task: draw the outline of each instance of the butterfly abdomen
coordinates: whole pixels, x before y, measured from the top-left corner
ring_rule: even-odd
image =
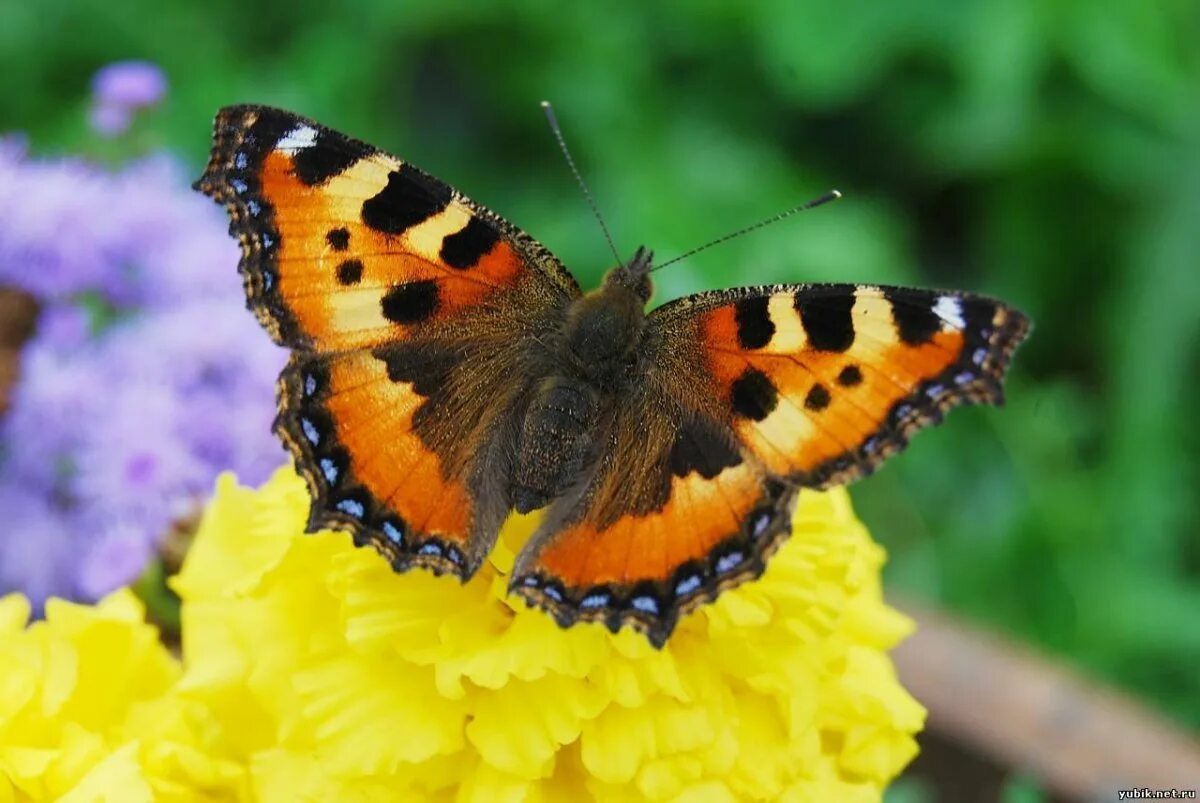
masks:
[[[538,509],[576,483],[593,454],[593,433],[599,416],[601,401],[599,392],[586,381],[559,376],[545,379],[537,389],[523,421],[518,450],[518,457],[510,492],[511,503],[521,514]]]

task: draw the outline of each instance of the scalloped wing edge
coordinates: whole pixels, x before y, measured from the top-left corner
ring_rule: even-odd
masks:
[[[386,507],[355,481],[346,455],[336,440],[325,436],[331,429],[327,414],[317,405],[317,396],[328,381],[317,359],[293,354],[276,384],[280,410],[272,427],[292,456],[297,470],[307,484],[311,500],[306,532],[333,529],[350,533],[357,547],[370,546],[386,559],[395,572],[404,572],[415,567],[426,569],[437,575],[455,575],[465,584],[482,565],[483,559],[474,559],[457,544],[411,528],[400,515]]]
[[[740,531],[729,535],[702,560],[690,561],[679,566],[668,580],[643,581],[633,585],[599,585],[573,592],[542,572],[515,574],[510,578],[509,592],[518,595],[531,606],[546,611],[561,627],[566,628],[578,622],[599,622],[615,634],[624,626],[643,634],[655,648],[661,649],[682,617],[704,604],[715,601],[719,594],[762,576],[769,559],[791,534],[793,517],[799,488],[791,484],[770,481],[766,497],[742,522]]]

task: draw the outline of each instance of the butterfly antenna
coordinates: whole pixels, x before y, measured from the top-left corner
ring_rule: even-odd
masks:
[[[841,198],[843,193],[835,189],[819,197],[751,225],[728,234],[686,252],[665,262],[651,268],[650,271],[655,271],[680,261],[695,254],[735,238],[782,220],[796,213],[810,209]]]
[[[621,265],[622,261],[610,233],[601,215],[597,205],[574,161],[567,146],[551,105],[549,101],[542,101],[541,104],[550,127],[567,162],[598,222],[602,230],[617,263]]]

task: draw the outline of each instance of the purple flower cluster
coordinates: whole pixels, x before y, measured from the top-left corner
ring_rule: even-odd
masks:
[[[167,88],[166,78],[157,65],[144,61],[130,60],[110,64],[98,71],[94,77],[92,89],[93,100],[89,115],[89,121],[93,130],[104,136],[114,137],[124,133],[130,126],[136,111],[156,105],[165,95]]]
[[[92,599],[137,576],[158,540],[176,520],[197,510],[220,471],[233,470],[251,484],[263,480],[285,457],[269,428],[274,411],[273,384],[285,355],[270,342],[246,310],[236,264],[238,255],[219,209],[190,190],[181,167],[165,156],[137,161],[114,173],[79,160],[37,160],[11,139],[0,145],[0,284],[22,288],[37,298],[42,307],[34,337],[22,350],[19,380],[0,428],[0,594],[19,588],[39,602],[50,594]]]

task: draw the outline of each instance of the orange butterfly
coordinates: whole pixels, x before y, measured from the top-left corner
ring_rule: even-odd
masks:
[[[762,573],[766,560],[785,538],[799,487],[824,488],[863,477],[904,446],[913,433],[962,403],[1002,403],[1001,381],[1013,351],[1029,331],[1028,318],[1000,301],[966,293],[846,284],[774,285],[700,293],[647,311],[652,257],[645,248],[608,273],[599,289],[583,294],[572,276],[545,247],[503,219],[406,162],[287,111],[239,105],[218,113],[212,157],[196,187],[226,206],[244,253],[240,264],[250,309],[292,357],[281,377],[277,429],[312,491],[309,528],[342,527],[380,552],[398,572],[417,566],[467,579],[481,566],[509,512],[549,507],[538,530],[515,561],[510,588],[566,626],[580,620],[601,621],[614,631],[628,623],[660,647],[685,612]]]

